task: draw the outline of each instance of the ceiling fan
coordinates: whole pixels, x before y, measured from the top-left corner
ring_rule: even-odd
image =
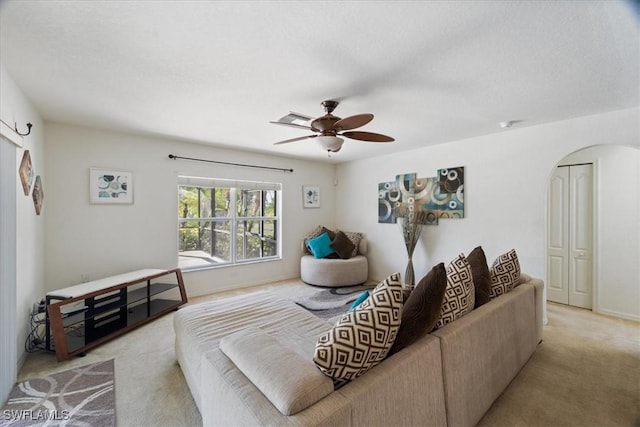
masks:
[[[343,137],[362,141],[383,143],[395,141],[393,137],[376,133],[361,131],[352,131],[352,130],[363,126],[370,122],[374,116],[368,113],[350,116],[343,119],[331,114],[340,102],[332,100],[326,100],[321,103],[325,110],[326,114],[314,119],[311,117],[295,113],[291,113],[276,121],[271,121],[271,123],[305,129],[317,132],[314,134],[285,140],[274,143],[274,145],[283,144],[308,139],[316,139],[325,150],[329,152],[339,152],[344,141]],[[311,121],[309,125],[294,123],[298,121],[306,122]]]

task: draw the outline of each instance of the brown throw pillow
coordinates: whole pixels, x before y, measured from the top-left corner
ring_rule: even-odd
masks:
[[[323,226],[322,227],[322,232],[326,232],[329,236],[332,241],[335,237],[335,233],[334,231]]]
[[[355,247],[352,253],[351,257],[358,255],[360,242],[363,238],[363,234],[361,233],[355,232],[343,231],[344,233],[355,246]]]
[[[355,248],[355,246],[351,240],[347,237],[345,233],[341,231],[337,231],[335,237],[331,243],[331,245],[335,251],[341,259],[350,259]]]
[[[432,331],[441,314],[442,304],[443,304],[447,282],[447,275],[444,263],[440,263],[432,268],[421,280],[409,296],[404,306],[402,315],[400,329],[389,354],[393,354],[410,345],[424,335]]]
[[[489,269],[487,263],[486,256],[481,246],[478,246],[472,250],[467,259],[471,267],[473,280],[475,288],[475,303],[474,308],[477,308],[490,301],[491,283],[491,278]]]

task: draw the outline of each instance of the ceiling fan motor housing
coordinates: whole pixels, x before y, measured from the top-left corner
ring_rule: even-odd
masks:
[[[393,138],[385,135],[369,132],[357,131],[349,131],[365,125],[373,119],[373,114],[368,113],[355,115],[342,119],[330,113],[338,106],[339,102],[332,100],[326,100],[321,102],[326,114],[311,121],[309,126],[298,125],[291,122],[271,122],[273,123],[304,128],[310,129],[320,135],[309,135],[277,142],[274,144],[282,144],[307,139],[315,138],[326,151],[333,152],[338,152],[342,147],[344,141],[344,137],[363,141],[374,142],[390,142],[394,140]]]
[[[336,101],[330,100],[321,101],[321,105],[324,107],[326,114],[313,120],[310,125],[311,129],[322,134],[326,136],[336,136],[336,130],[333,125],[340,120],[342,119],[331,114],[333,110],[340,104]]]
[[[310,125],[312,130],[319,132],[325,135],[336,136],[336,131],[333,125],[340,120],[340,117],[335,116],[329,113],[312,121]]]

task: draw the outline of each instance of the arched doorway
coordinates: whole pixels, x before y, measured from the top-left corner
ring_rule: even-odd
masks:
[[[640,321],[640,149],[634,147],[610,145],[599,145],[581,149],[566,156],[558,162],[548,181],[548,198],[556,181],[556,170],[574,165],[592,165],[593,174],[592,263],[589,268],[592,281],[592,310],[596,312]],[[555,261],[553,251],[550,247],[554,241],[559,241],[557,233],[568,225],[558,226],[551,217],[553,203],[549,198],[547,202],[546,245],[546,286],[547,298],[557,290],[548,288],[558,282],[558,278],[550,276],[558,274],[558,267],[551,265]],[[568,269],[561,274],[570,274]]]

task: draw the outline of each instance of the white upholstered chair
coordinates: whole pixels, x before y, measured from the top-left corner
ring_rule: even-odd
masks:
[[[301,272],[301,278],[305,283],[316,286],[329,287],[338,287],[358,285],[366,282],[368,277],[367,242],[363,236],[358,245],[358,250],[356,255],[348,259],[332,258],[323,258],[317,259],[309,253],[304,242],[302,243],[303,253],[300,266]]]

